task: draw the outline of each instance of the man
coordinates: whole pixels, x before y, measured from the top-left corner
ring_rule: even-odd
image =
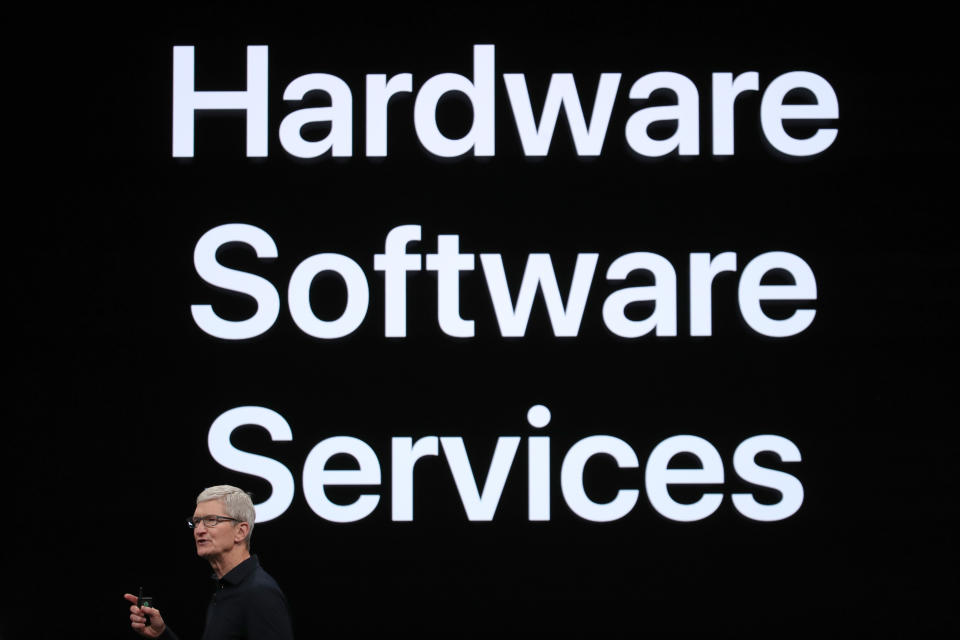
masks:
[[[236,487],[221,485],[208,488],[199,494],[194,515],[188,522],[193,531],[198,556],[205,558],[213,569],[216,588],[207,610],[204,640],[243,638],[262,640],[293,640],[292,627],[285,597],[274,579],[261,568],[257,556],[250,554],[250,541],[255,519],[254,507],[248,494]],[[137,606],[137,596],[125,593],[124,598],[132,604],[130,611],[131,628],[143,637],[179,640],[166,625],[157,608]],[[149,626],[145,616],[149,616]]]

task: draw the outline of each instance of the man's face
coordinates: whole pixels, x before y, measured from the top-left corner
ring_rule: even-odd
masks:
[[[218,556],[229,551],[238,543],[237,538],[238,534],[237,523],[232,521],[223,521],[212,527],[207,527],[202,521],[195,525],[193,530],[198,556],[206,558]],[[214,515],[227,516],[222,500],[210,500],[198,504],[194,513],[194,518],[202,518],[208,515]]]

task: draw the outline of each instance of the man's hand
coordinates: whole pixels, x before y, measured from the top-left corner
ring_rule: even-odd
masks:
[[[131,628],[142,637],[149,638],[158,638],[165,630],[165,624],[157,609],[150,607],[142,607],[137,606],[138,600],[137,596],[127,593],[123,597],[131,603],[130,612]],[[146,625],[146,617],[148,614],[150,618],[150,626]]]

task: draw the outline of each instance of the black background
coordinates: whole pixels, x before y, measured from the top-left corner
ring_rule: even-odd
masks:
[[[296,477],[297,495],[285,515],[255,528],[254,549],[289,597],[297,636],[433,632],[456,636],[505,631],[653,634],[715,631],[725,635],[779,635],[798,630],[912,633],[955,629],[957,511],[952,466],[957,454],[952,414],[956,255],[946,196],[954,145],[944,30],[935,16],[845,12],[810,5],[778,11],[652,4],[625,9],[592,4],[560,16],[551,9],[336,11],[326,8],[189,8],[166,4],[135,14],[85,11],[25,25],[14,74],[20,120],[9,120],[21,152],[11,191],[29,196],[7,214],[12,258],[6,272],[12,383],[5,452],[11,453],[5,566],[12,568],[2,630],[11,637],[130,637],[123,593],[144,585],[182,638],[200,637],[209,584],[184,522],[203,486],[235,483],[266,499],[266,481],[226,470],[211,459],[205,442],[210,423],[224,411],[243,404],[270,407],[290,422],[294,440],[276,444],[254,427],[235,433],[234,445],[281,460]],[[528,253],[550,252],[565,297],[578,251],[601,254],[578,338],[555,338],[539,293],[524,339],[501,339],[480,266],[462,279],[462,316],[477,320],[475,339],[449,339],[436,324],[436,276],[424,271],[408,279],[408,337],[383,338],[383,276],[371,267],[389,229],[402,224],[422,224],[421,254],[435,251],[437,234],[459,233],[462,252],[502,252],[514,294]],[[363,157],[364,74],[412,72],[415,89],[438,72],[472,73],[472,45],[496,44],[497,156],[438,160],[419,146],[412,123],[413,97],[397,97],[390,105],[389,158]],[[527,522],[525,444],[519,451],[493,522],[468,522],[442,455],[417,465],[414,523],[391,523],[389,511],[390,437],[463,435],[475,469],[485,469],[498,436],[552,436],[552,521]],[[757,254],[776,250],[793,252],[809,263],[818,280],[817,319],[798,337],[771,340],[754,332],[739,318],[734,274],[719,277],[714,290],[714,336],[689,338],[688,253],[736,251],[740,270]],[[282,292],[277,324],[259,339],[230,344],[207,336],[191,321],[190,304],[206,304],[241,319],[253,304],[204,284],[193,270],[192,249],[203,232],[230,221],[257,225],[275,238],[280,258],[263,263],[241,249],[222,253],[225,263],[262,274]],[[247,44],[270,44],[270,157],[246,159],[242,116],[200,117],[194,160],[170,157],[172,45],[196,45],[198,89],[242,89]],[[603,152],[598,158],[577,158],[562,114],[547,158],[524,158],[500,74],[525,72],[538,114],[551,72],[573,72],[584,103],[591,104],[600,72],[623,72]],[[643,493],[642,464],[657,442],[682,432],[702,436],[717,447],[728,471],[723,505],[703,522],[675,523],[656,514]],[[348,255],[364,267],[372,299],[364,324],[348,338],[324,342],[300,333],[286,310],[286,282],[300,261],[321,251]],[[363,521],[342,526],[321,520],[305,504],[301,480],[303,460],[316,442],[333,435],[357,436],[378,451],[384,476],[379,507]],[[837,141],[816,158],[788,159],[766,145],[759,128],[760,94],[773,77],[794,70],[814,71],[831,82],[840,103]],[[626,146],[622,127],[640,105],[627,99],[628,87],[643,74],[665,70],[685,74],[701,92],[701,152],[697,158],[638,159]],[[284,152],[277,137],[286,83],[311,71],[335,74],[350,84],[354,100],[354,158],[298,161]],[[621,285],[602,277],[616,256],[648,250],[670,259],[678,275],[678,337],[617,339],[602,324],[602,300]],[[743,439],[771,432],[796,442],[803,462],[771,465],[797,475],[806,490],[801,511],[781,523],[754,523],[735,512],[728,493],[751,489],[732,472],[732,452]],[[561,457],[575,441],[593,434],[617,435],[636,449],[642,468],[618,471],[600,458],[587,467],[587,491],[604,501],[619,487],[642,489],[635,510],[612,524],[586,522],[569,511],[558,489]],[[762,91],[737,100],[735,157],[710,155],[710,73],[758,71]],[[313,287],[317,312],[337,315],[344,288],[322,278]],[[465,132],[470,108],[452,101],[441,106],[442,125],[451,136]],[[526,425],[526,410],[539,402],[550,407],[554,419],[541,435]]]

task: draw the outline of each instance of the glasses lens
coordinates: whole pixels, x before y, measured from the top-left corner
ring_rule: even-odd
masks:
[[[194,529],[202,522],[206,528],[216,527],[220,522],[234,520],[234,519],[222,516],[214,515],[210,515],[202,517],[196,517],[187,519],[187,525],[190,529]]]

